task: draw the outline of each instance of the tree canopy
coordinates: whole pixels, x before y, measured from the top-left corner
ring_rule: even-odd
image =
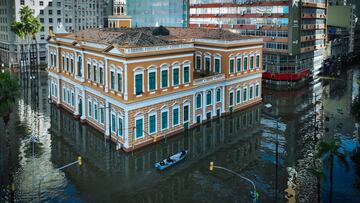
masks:
[[[37,33],[41,30],[42,25],[39,19],[34,16],[33,13],[32,9],[28,6],[23,6],[20,10],[20,21],[14,21],[11,26],[12,31],[15,32],[16,35],[22,39],[23,39],[28,36],[30,36],[34,37],[36,33]]]

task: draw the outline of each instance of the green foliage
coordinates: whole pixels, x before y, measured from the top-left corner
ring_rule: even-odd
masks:
[[[7,73],[0,73],[0,116],[6,116],[10,114],[15,103],[16,99],[19,95],[19,86],[16,79],[12,77],[11,77],[10,73],[5,72]]]
[[[27,6],[23,6],[20,10],[20,22],[15,21],[13,22],[11,27],[12,31],[16,33],[20,38],[24,39],[25,37],[30,35],[30,36],[34,37],[35,34],[39,32],[42,26],[39,19],[34,16],[33,13],[32,9],[29,9],[31,8]]]
[[[346,160],[346,156],[345,153],[340,152],[341,147],[341,143],[339,139],[335,138],[333,138],[329,140],[321,140],[319,144],[318,157],[323,158],[324,163],[325,161],[325,166],[328,167],[332,165],[335,157],[338,159],[340,164],[347,169],[349,168],[349,166]]]

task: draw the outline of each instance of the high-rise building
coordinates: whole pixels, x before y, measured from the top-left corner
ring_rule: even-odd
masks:
[[[190,0],[189,5],[189,27],[196,27],[221,28],[226,28],[245,36],[252,36],[263,37],[265,43],[264,50],[263,67],[265,71],[263,77],[267,82],[275,84],[289,84],[289,82],[298,82],[303,81],[310,76],[318,73],[322,65],[326,36],[326,20],[327,0],[221,0]]]
[[[187,4],[188,0],[127,0],[120,0],[123,2],[127,5],[127,15],[131,16],[133,20],[131,25],[134,27],[150,27],[164,25],[162,26],[179,27],[187,27]],[[114,2],[118,2],[119,0],[114,0]]]
[[[34,11],[34,15],[39,18],[43,26],[37,36],[39,55],[40,62],[46,63],[46,46],[47,42],[46,39],[49,31],[61,24],[62,24],[65,29],[70,32],[82,30],[89,28],[99,27],[103,27],[104,19],[103,21],[104,15],[109,15],[107,7],[112,4],[112,0],[0,0],[0,62],[9,65],[17,65],[20,57],[20,44],[25,43],[14,34],[11,30],[11,25],[14,20],[19,21],[20,16],[19,11],[22,6],[28,6]]]

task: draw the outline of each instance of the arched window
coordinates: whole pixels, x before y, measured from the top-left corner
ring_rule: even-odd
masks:
[[[196,97],[196,108],[201,108],[202,98],[201,94],[198,94]]]
[[[212,92],[210,91],[209,90],[206,94],[206,105],[211,105],[212,103]]]
[[[220,102],[221,100],[221,90],[219,87],[216,92],[216,102]]]

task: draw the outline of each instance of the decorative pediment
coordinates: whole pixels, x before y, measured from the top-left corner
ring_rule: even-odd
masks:
[[[111,54],[121,55],[122,54],[119,50],[118,48],[114,47],[112,49],[107,52]]]

